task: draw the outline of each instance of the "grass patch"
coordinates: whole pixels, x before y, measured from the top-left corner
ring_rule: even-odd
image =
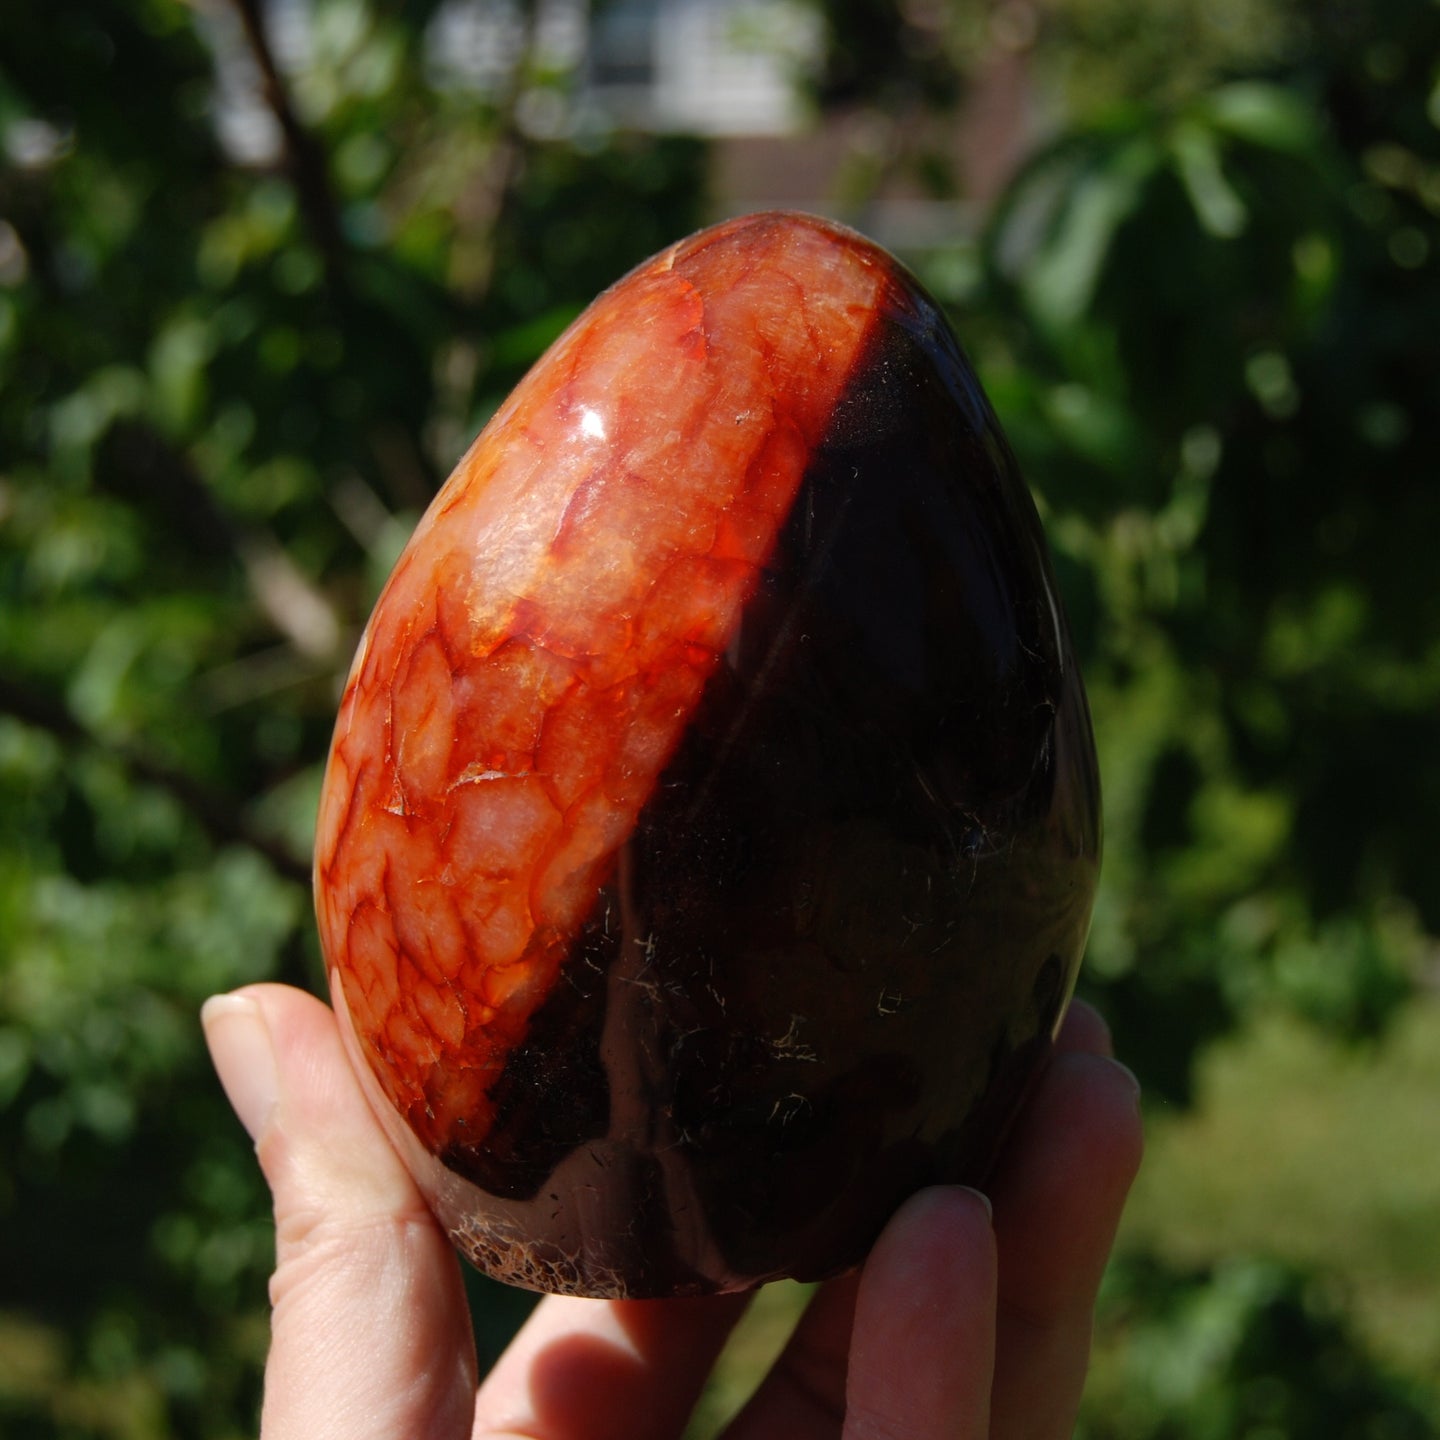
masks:
[[[1341,1045],[1295,1023],[1272,1018],[1212,1048],[1202,1062],[1196,1107],[1183,1115],[1152,1114],[1146,1162],[1122,1230],[1121,1249],[1149,1251],[1176,1265],[1211,1265],[1249,1254],[1272,1257],[1307,1267],[1335,1282],[1345,1294],[1360,1332],[1378,1354],[1412,1373],[1440,1375],[1440,1002],[1429,999],[1410,1005],[1382,1040],[1362,1047]]]

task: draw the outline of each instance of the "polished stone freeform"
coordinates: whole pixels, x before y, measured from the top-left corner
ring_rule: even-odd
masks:
[[[893,258],[853,233],[807,216],[765,214],[723,224],[664,251],[601,296],[539,362],[478,438],[421,523],[374,610],[342,703],[321,805],[315,877],[322,944],[353,1055],[392,1137],[461,1250],[500,1279],[547,1290],[631,1296],[697,1293],[830,1274],[856,1263],[896,1204],[926,1182],[981,1179],[1060,1019],[1080,961],[1099,863],[1099,789],[1086,705],[1036,513],[973,374],[937,307]]]

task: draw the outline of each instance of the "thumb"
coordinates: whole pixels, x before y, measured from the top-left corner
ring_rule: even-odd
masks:
[[[416,1435],[451,1440],[470,1436],[477,1368],[458,1261],[375,1118],[346,1057],[333,1013],[316,998],[284,985],[258,985],[206,1001],[201,1018],[215,1067],[232,1105],[251,1136],[275,1203],[277,1265],[271,1284],[272,1342],[266,1369],[262,1433],[264,1440],[409,1440]]]

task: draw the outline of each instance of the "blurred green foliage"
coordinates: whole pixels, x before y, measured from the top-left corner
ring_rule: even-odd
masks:
[[[1154,1262],[1130,1260],[1115,1264],[1107,1277],[1107,1306],[1122,1316],[1132,1315],[1119,1365],[1098,1371],[1108,1384],[1092,1386],[1079,1440],[1120,1440],[1140,1434],[1154,1440],[1232,1440],[1236,1437],[1326,1436],[1333,1440],[1422,1440],[1434,1434],[1433,1412],[1419,1386],[1367,1362],[1340,1307],[1321,1285],[1294,1270],[1268,1261],[1242,1260],[1213,1271],[1179,1276]]]
[[[1428,819],[1440,797],[1431,757],[1440,698],[1440,592],[1425,579],[1440,506],[1434,474],[1440,272],[1427,261],[1440,237],[1440,141],[1433,101],[1440,18],[1433,6],[1396,2],[1318,20],[1288,73],[1219,83],[1171,107],[1127,103],[1105,111],[1040,155],[1010,191],[989,241],[1009,334],[986,358],[987,378],[1046,502],[1087,653],[1108,785],[1109,882],[1091,947],[1092,977],[1151,1083],[1183,1095],[1193,1046],[1275,1000],[1347,1034],[1374,1034],[1418,978],[1440,923],[1440,891]]]
[[[507,80],[487,95],[452,82],[425,49],[432,6],[317,0],[304,61],[276,62],[252,0],[57,0],[0,21],[0,1154],[0,1428],[6,1436],[232,1436],[253,1428],[270,1246],[262,1185],[202,1057],[194,1013],[205,994],[265,976],[317,983],[306,876],[312,809],[340,680],[372,597],[437,482],[524,369],[596,290],[708,216],[704,144],[582,124],[554,139],[518,118],[565,106],[570,82],[524,34]],[[1106,775],[1108,858],[1086,979],[1153,1097],[1186,1102],[1206,1047],[1275,1013],[1372,1048],[1436,980],[1440,590],[1430,581],[1440,448],[1440,10],[1428,0],[1310,8],[1249,0],[1137,10],[1121,0],[953,8],[858,1],[820,6],[827,49],[810,82],[815,105],[884,110],[924,138],[899,157],[935,193],[956,189],[934,137],[993,47],[1031,47],[1036,75],[1068,97],[1067,120],[1012,185],[982,234],[908,257],[955,314],[1042,503],[1087,669]],[[1084,1433],[1107,1440],[1420,1436],[1440,1423],[1438,1397],[1373,1350],[1318,1261],[1242,1256],[1187,1267],[1158,1246],[1128,1250],[1107,1291],[1099,1388]],[[216,55],[267,73],[274,163],[241,164],[220,145]],[[482,1349],[497,1349],[525,1302],[476,1282]]]

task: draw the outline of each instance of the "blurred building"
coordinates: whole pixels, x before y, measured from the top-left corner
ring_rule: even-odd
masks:
[[[793,133],[805,118],[796,82],[821,39],[814,10],[789,0],[616,0],[594,6],[587,0],[539,0],[530,16],[513,0],[446,0],[431,26],[429,50],[437,76],[471,84],[484,93],[504,91],[528,51],[533,71],[565,78],[564,124],[570,127],[603,124],[654,131],[714,136]],[[546,116],[533,116],[543,131]]]
[[[880,175],[863,204],[867,227],[891,245],[922,248],[969,226],[1033,145],[1040,124],[1030,77],[1025,22],[1029,0],[1010,0],[995,10],[1009,22],[996,28],[997,44],[971,79],[966,101],[941,135],[926,138],[950,158],[960,186],[953,198],[938,198],[898,165],[886,174],[886,156],[903,147],[899,120],[869,110],[818,115],[807,99],[806,80],[816,69],[824,39],[820,9],[801,0],[535,0],[444,0],[426,35],[426,60],[433,83],[512,105],[520,128],[535,138],[558,138],[621,128],[702,135],[713,141],[711,190],[721,215],[774,206],[825,211],[855,206],[842,201],[848,177],[867,168]],[[220,72],[220,125],[226,144],[238,160],[265,164],[278,154],[281,139],[255,67],[226,6],[210,12]],[[310,65],[317,42],[312,0],[264,0],[267,28],[280,69],[297,76]]]

